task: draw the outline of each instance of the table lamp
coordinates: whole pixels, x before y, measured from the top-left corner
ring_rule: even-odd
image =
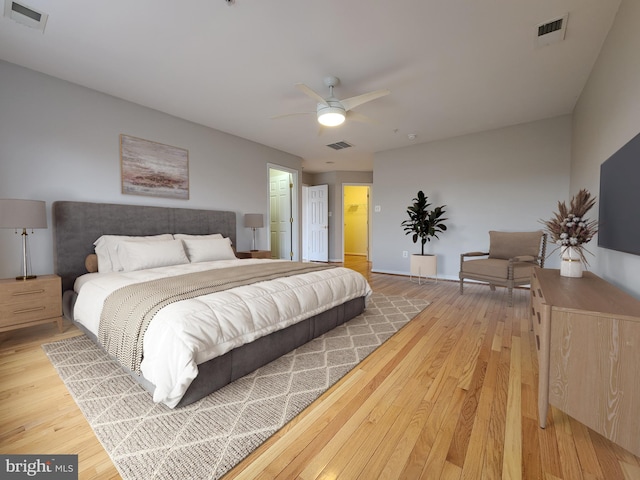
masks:
[[[15,278],[18,280],[26,280],[36,278],[36,275],[31,275],[31,270],[30,259],[28,253],[28,236],[27,229],[31,229],[33,234],[33,229],[42,228],[47,228],[46,209],[45,201],[17,199],[0,199],[0,228],[9,228],[13,229],[17,232],[22,228],[22,244],[23,248],[22,261],[22,275]]]
[[[263,214],[245,214],[244,219],[244,226],[248,228],[252,228],[253,232],[253,245],[251,251],[257,251],[256,246],[256,228],[263,228],[264,224],[263,219]]]

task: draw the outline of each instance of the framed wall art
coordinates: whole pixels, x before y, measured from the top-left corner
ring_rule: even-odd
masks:
[[[122,193],[127,194],[182,199],[189,199],[189,183],[188,150],[126,135],[120,134],[120,143]]]

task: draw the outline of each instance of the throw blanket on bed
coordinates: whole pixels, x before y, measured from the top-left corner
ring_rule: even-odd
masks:
[[[134,284],[118,289],[108,296],[104,303],[99,326],[99,340],[109,354],[114,355],[126,368],[140,375],[140,365],[143,355],[143,338],[150,321],[161,308],[175,302],[213,293],[240,286],[278,278],[332,268],[330,265],[293,262],[265,262],[265,264],[253,264],[205,271]]]

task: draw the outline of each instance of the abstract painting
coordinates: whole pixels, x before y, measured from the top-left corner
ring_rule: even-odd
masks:
[[[120,139],[122,193],[127,194],[153,196],[180,199],[189,199],[189,191],[188,150],[134,137],[121,134]]]

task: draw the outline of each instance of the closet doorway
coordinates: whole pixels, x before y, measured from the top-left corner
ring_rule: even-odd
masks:
[[[370,185],[362,184],[343,184],[343,247],[344,257],[351,256],[361,256],[368,260],[369,259],[370,219]]]

